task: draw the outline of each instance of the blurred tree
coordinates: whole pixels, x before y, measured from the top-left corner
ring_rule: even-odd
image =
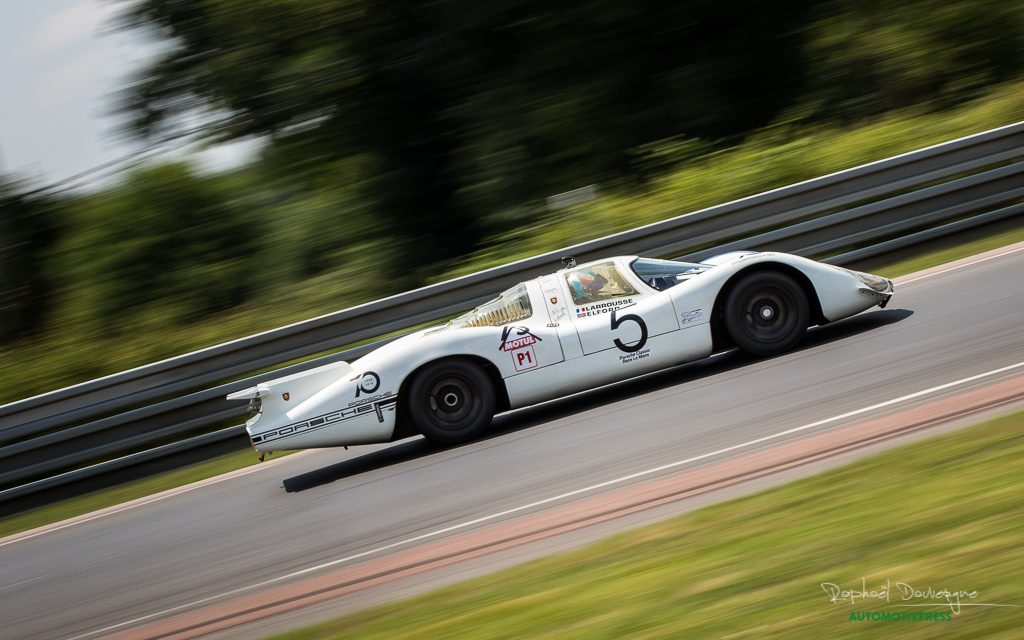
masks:
[[[0,177],[0,343],[24,338],[38,331],[44,323],[52,303],[53,284],[47,262],[51,248],[59,235],[57,208],[58,204],[53,198],[43,195],[31,195],[25,186],[7,178]]]
[[[878,0],[831,0],[818,6],[819,17],[812,31],[807,50],[810,81],[806,101],[812,105],[809,116],[850,121],[925,102],[944,109],[973,97],[992,84],[1010,79],[1024,72],[1024,3],[998,0],[911,0],[895,3]]]
[[[264,268],[270,284],[278,285],[295,283],[349,265],[352,250],[377,234],[366,194],[371,183],[364,174],[365,160],[357,156],[338,159],[311,158],[302,141],[290,139],[267,147],[251,168],[250,185],[258,188],[258,196],[252,199],[265,219],[266,241],[262,243]]]
[[[365,152],[375,177],[372,194],[386,230],[404,240],[406,263],[433,262],[470,251],[482,235],[482,214],[557,191],[633,172],[632,149],[671,136],[706,137],[735,135],[766,123],[793,101],[802,82],[801,33],[807,18],[806,0],[775,6],[752,0],[676,2],[653,0],[630,3],[596,0],[564,6],[530,0],[479,3],[342,0],[142,0],[133,4],[122,24],[148,30],[167,45],[166,53],[140,73],[123,94],[122,106],[134,133],[156,137],[199,128],[211,140],[270,135],[277,141],[301,135],[310,157],[326,160]]]
[[[74,210],[72,226],[61,248],[61,268],[68,304],[64,318],[86,323],[113,334],[139,323],[170,325],[181,323],[240,304],[260,281],[256,222],[230,201],[230,194],[219,188],[215,178],[196,177],[188,166],[172,164],[141,169],[128,176],[121,185],[83,200]]]

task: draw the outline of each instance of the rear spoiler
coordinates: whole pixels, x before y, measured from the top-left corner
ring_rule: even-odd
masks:
[[[339,379],[352,370],[351,365],[344,361],[338,361],[278,378],[261,382],[252,387],[231,393],[226,396],[228,401],[249,400],[259,397],[265,398],[272,393],[272,387],[275,393],[281,391],[290,392],[296,401],[300,401]]]

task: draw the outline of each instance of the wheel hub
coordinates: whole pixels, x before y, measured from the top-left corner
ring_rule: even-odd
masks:
[[[752,301],[749,307],[750,321],[756,331],[772,330],[781,325],[785,320],[782,301],[775,295],[768,294],[768,295],[763,294]]]
[[[452,421],[458,421],[468,413],[472,391],[463,380],[456,378],[446,378],[435,383],[429,394],[429,403],[434,414],[445,422]]]

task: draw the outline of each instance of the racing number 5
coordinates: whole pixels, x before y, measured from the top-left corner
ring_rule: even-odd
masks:
[[[617,315],[616,309],[613,309],[610,316],[611,330],[613,331],[620,327],[623,323],[631,321],[637,324],[641,333],[639,341],[633,345],[627,345],[617,338],[614,339],[614,343],[617,348],[624,352],[630,353],[638,351],[644,347],[648,338],[648,331],[646,323],[640,316],[633,314]]]

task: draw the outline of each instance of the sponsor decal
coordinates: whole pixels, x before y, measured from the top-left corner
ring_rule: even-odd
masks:
[[[261,433],[252,435],[251,440],[253,444],[266,443],[294,434],[298,435],[330,426],[358,417],[375,413],[379,423],[384,422],[384,412],[395,412],[398,399],[388,392],[383,399],[365,403],[354,403],[347,408],[331,412],[305,421],[284,426]]]
[[[390,397],[394,395],[394,392],[390,391],[386,391],[360,400],[356,400],[348,404],[348,407],[353,407],[373,403]]]
[[[623,365],[627,365],[638,360],[641,360],[646,357],[650,357],[650,348],[645,349],[641,349],[638,351],[634,351],[631,353],[624,353],[618,357],[618,361],[622,362]]]
[[[380,377],[376,372],[368,371],[361,375],[361,378],[356,387],[355,397],[358,398],[363,394],[372,394],[378,390],[380,386]]]
[[[287,392],[286,392],[282,394],[282,397],[284,401],[288,401],[290,398],[290,394]]]
[[[560,323],[556,322],[550,322],[552,323],[547,323],[546,326],[548,328],[556,328],[560,326]]]
[[[633,298],[621,298],[623,299],[612,300],[579,307],[576,308],[576,317],[579,318],[603,315],[612,312],[617,308],[634,304]]]
[[[503,329],[499,350],[510,353],[516,371],[523,371],[538,367],[539,363],[533,345],[543,340],[531,333],[528,327],[521,327],[508,326]]]
[[[558,298],[553,296],[553,297],[550,298],[550,302],[552,305],[556,305],[558,302]]]
[[[534,344],[543,340],[534,335],[528,327],[520,326],[506,326],[503,330],[499,350],[508,352],[520,348]]]
[[[651,350],[650,348],[646,348],[630,353],[625,353],[619,356],[620,363],[625,364],[649,357]]]
[[[700,308],[692,310],[686,311],[680,313],[680,326],[684,326],[702,322],[704,319],[703,309]]]

